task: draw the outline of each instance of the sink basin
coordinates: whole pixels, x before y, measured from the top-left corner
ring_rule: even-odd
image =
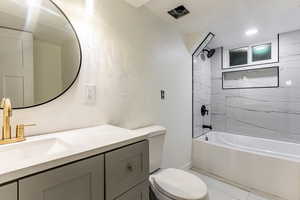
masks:
[[[4,161],[11,166],[15,163],[32,163],[35,161],[37,161],[42,158],[45,159],[49,158],[49,159],[56,155],[64,154],[70,150],[70,145],[69,145],[65,143],[61,140],[56,138],[47,138],[49,139],[44,139],[32,141],[28,141],[19,143],[12,144],[0,146],[0,158]],[[1,164],[0,169],[6,168],[5,167],[6,163],[5,165]]]

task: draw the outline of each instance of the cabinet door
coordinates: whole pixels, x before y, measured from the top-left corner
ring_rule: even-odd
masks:
[[[118,198],[115,200],[149,200],[149,188],[148,181],[145,182],[137,186],[129,191]]]
[[[132,188],[148,179],[149,173],[149,150],[148,141],[144,141],[110,152],[105,154],[106,178],[106,200],[112,200],[124,193]]]
[[[104,157],[103,155],[91,158],[58,168],[23,179],[19,180],[19,200],[104,200]]]
[[[7,200],[17,200],[17,183],[10,183],[12,184],[4,185],[5,186],[0,186],[0,199]]]

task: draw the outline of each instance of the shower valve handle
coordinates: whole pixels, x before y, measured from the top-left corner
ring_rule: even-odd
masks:
[[[209,110],[207,109],[205,105],[202,105],[201,110],[201,116],[204,116],[209,114]]]

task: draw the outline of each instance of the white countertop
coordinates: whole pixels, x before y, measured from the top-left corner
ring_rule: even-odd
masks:
[[[133,131],[108,125],[94,127],[81,129],[30,137],[24,142],[0,146],[0,184],[16,180],[29,175],[53,168],[62,165],[78,160],[99,154],[127,145],[147,139],[149,132],[148,130],[153,130],[153,127],[149,129],[146,128]],[[161,127],[155,126],[159,130]]]

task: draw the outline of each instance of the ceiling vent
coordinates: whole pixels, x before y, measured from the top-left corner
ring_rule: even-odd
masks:
[[[186,9],[185,6],[182,5],[178,6],[179,7],[173,9],[167,12],[170,14],[170,15],[176,19],[178,19],[190,13],[189,10]]]

